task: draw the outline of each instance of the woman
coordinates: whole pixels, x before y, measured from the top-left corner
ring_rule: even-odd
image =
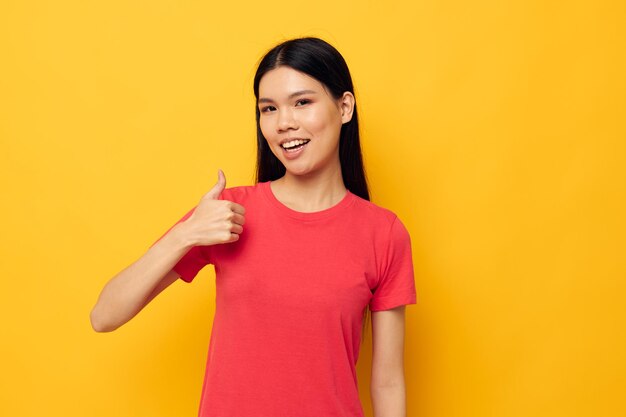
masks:
[[[272,49],[261,59],[254,81],[256,104],[258,158],[256,185],[225,188],[226,178],[220,169],[216,185],[140,258],[106,284],[90,317],[95,331],[113,331],[136,315],[146,304],[178,278],[190,283],[204,265],[214,264],[216,275],[216,308],[199,411],[199,416],[316,416],[364,416],[357,389],[356,366],[367,307],[372,311],[373,359],[370,391],[375,415],[406,415],[403,363],[405,305],[416,303],[409,233],[394,212],[371,203],[362,163],[356,105],[351,77],[345,61],[336,49],[319,38],[299,38],[283,42]]]

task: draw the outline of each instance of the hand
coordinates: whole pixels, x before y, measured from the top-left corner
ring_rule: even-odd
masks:
[[[218,169],[218,182],[203,196],[190,217],[184,222],[187,229],[186,232],[189,238],[193,241],[195,245],[210,245],[233,242],[238,240],[243,229],[245,209],[242,205],[231,201],[218,199],[225,187],[226,181],[224,173]]]

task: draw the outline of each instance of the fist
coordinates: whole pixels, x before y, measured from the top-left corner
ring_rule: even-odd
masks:
[[[218,199],[226,185],[226,181],[224,173],[218,169],[218,181],[202,198],[192,214],[187,220],[187,234],[196,245],[210,245],[233,242],[238,240],[240,235],[243,231],[244,218],[245,210],[243,206],[235,202]]]

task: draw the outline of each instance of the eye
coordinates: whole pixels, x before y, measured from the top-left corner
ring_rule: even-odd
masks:
[[[296,102],[296,106],[299,103],[307,104],[311,102],[309,99],[301,99]]]
[[[270,111],[270,109],[274,109],[274,106],[264,106],[266,107],[262,107],[260,111],[263,113]]]

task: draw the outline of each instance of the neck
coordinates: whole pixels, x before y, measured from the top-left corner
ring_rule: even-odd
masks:
[[[287,170],[285,175],[279,179],[272,182],[271,187],[277,199],[287,206],[295,210],[305,212],[313,212],[323,210],[332,207],[343,199],[347,191],[342,178],[341,168],[338,165],[336,169],[328,170],[313,176],[302,176],[290,174]]]

